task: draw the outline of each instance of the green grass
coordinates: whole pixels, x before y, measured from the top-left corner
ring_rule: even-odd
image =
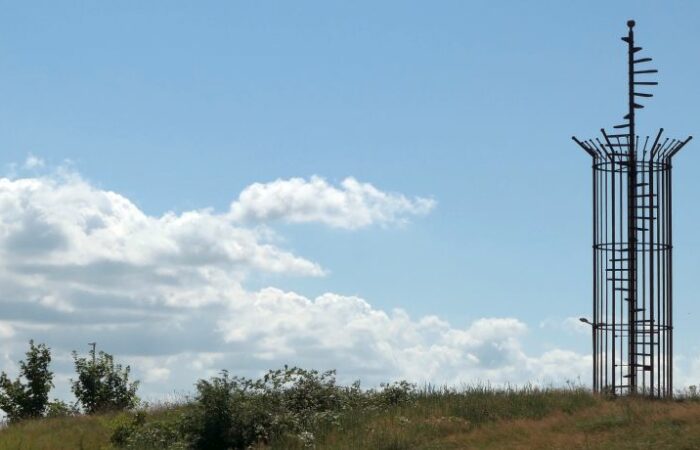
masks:
[[[462,391],[426,389],[419,393],[411,405],[399,407],[355,410],[345,412],[336,424],[326,424],[313,431],[317,449],[374,449],[378,450],[429,449],[500,449],[504,448],[537,449],[700,449],[700,402],[695,400],[675,401],[655,401],[638,398],[622,398],[614,400],[594,396],[582,390],[543,390],[531,388],[498,391],[487,388],[472,388]],[[44,449],[48,450],[77,449],[110,449],[109,438],[115,427],[129,418],[126,413],[76,417],[28,421],[10,426],[0,431],[0,449]],[[180,416],[183,406],[154,409],[148,413],[147,421],[174,421]],[[303,445],[297,438],[289,437],[258,448],[283,449],[303,449]]]
[[[8,426],[0,431],[0,450],[114,450],[110,443],[110,438],[117,425],[126,421],[130,420],[131,415],[127,413],[108,413],[96,415],[28,420]],[[152,408],[148,413],[149,420],[173,420],[178,417],[182,406]]]
[[[94,416],[32,420],[28,420],[18,424],[10,426],[0,432],[0,449],[5,450],[35,449],[40,450],[87,449],[91,450],[106,448],[111,434],[110,422],[114,419],[113,415]]]

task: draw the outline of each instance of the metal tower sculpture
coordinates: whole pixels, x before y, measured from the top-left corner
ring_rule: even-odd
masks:
[[[658,397],[670,397],[673,392],[672,229],[672,159],[690,140],[662,138],[663,128],[650,137],[636,134],[635,112],[643,107],[639,100],[653,96],[638,89],[658,85],[656,81],[637,78],[658,72],[647,68],[651,58],[637,56],[643,48],[635,46],[633,29],[636,23],[631,20],[627,22],[628,35],[622,38],[628,49],[628,111],[622,124],[614,126],[614,133],[601,129],[602,137],[583,141],[573,137],[574,141],[593,158],[593,320],[591,324],[593,336],[593,389],[618,395],[636,393]]]

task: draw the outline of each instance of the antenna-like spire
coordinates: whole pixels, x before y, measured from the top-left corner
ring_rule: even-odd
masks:
[[[642,47],[636,47],[634,41],[634,31],[635,21],[630,19],[627,23],[628,29],[628,35],[621,38],[628,46],[628,111],[624,118],[626,122],[622,124],[613,126],[617,129],[628,129],[628,153],[630,161],[636,159],[636,132],[635,109],[641,109],[645,106],[638,102],[637,98],[648,98],[653,96],[653,94],[644,92],[637,92],[638,87],[657,85],[658,81],[636,81],[637,75],[644,75],[658,73],[657,69],[649,69],[641,65],[651,62],[652,58],[647,57],[639,58],[635,55],[642,50]]]

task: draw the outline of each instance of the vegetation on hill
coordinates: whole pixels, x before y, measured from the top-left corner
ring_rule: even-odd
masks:
[[[4,371],[0,373],[0,408],[5,414],[9,423],[16,423],[28,419],[77,415],[81,413],[92,414],[98,412],[128,410],[137,407],[139,400],[136,394],[139,381],[129,381],[130,367],[115,363],[113,356],[104,352],[96,353],[95,342],[88,357],[79,357],[76,351],[72,352],[77,379],[71,381],[71,389],[77,400],[72,406],[58,399],[49,402],[49,394],[52,388],[54,375],[49,367],[51,360],[51,350],[44,344],[35,345],[34,341],[30,341],[25,360],[19,362],[20,374],[13,382]]]
[[[64,417],[25,420],[0,430],[0,449],[114,449],[350,449],[398,450],[403,449],[524,448],[595,449],[638,448],[689,449],[700,448],[700,400],[694,390],[673,401],[657,401],[634,397],[614,398],[593,395],[585,389],[573,386],[563,389],[538,388],[533,386],[507,389],[493,389],[487,386],[466,387],[461,389],[425,387],[419,389],[405,382],[384,385],[377,389],[361,389],[359,383],[348,386],[337,385],[333,374],[285,367],[268,373],[256,380],[222,374],[209,380],[199,380],[195,397],[173,405],[143,406],[136,410]]]
[[[322,372],[291,367],[269,371],[258,380],[234,376],[223,370],[219,376],[197,381],[195,395],[175,404],[154,406],[141,404],[136,396],[138,381],[129,380],[130,368],[116,363],[111,355],[93,350],[86,358],[73,353],[77,379],[70,381],[76,401],[73,406],[58,400],[48,401],[53,379],[50,348],[31,342],[24,361],[19,362],[20,374],[15,380],[0,372],[0,408],[7,413],[8,425],[0,430],[0,450],[122,449],[127,450],[318,449],[364,449],[389,450],[412,449],[511,448],[606,448],[700,448],[700,396],[694,387],[673,401],[657,401],[635,397],[616,398],[597,396],[578,386],[559,389],[533,387],[494,389],[484,385],[459,389],[428,386],[421,388],[404,381],[385,384],[376,389],[361,389],[359,381],[349,386],[337,385],[334,371]]]
[[[20,375],[13,382],[4,371],[0,375],[0,407],[5,413],[11,422],[15,422],[29,418],[43,417],[48,409],[50,391],[53,386],[53,374],[48,367],[51,360],[50,349],[43,344],[36,345],[30,340],[30,347],[26,354],[26,360],[19,363],[20,369]]]

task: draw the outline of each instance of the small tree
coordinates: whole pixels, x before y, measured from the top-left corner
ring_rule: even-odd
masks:
[[[94,345],[89,358],[78,357],[77,352],[73,351],[73,357],[76,371],[78,376],[78,380],[71,380],[72,390],[85,412],[89,414],[101,411],[130,409],[136,406],[138,402],[136,392],[139,382],[137,381],[129,382],[130,366],[123,367],[114,363],[113,356],[101,351],[96,355]]]
[[[0,375],[0,409],[4,410],[11,423],[27,418],[43,416],[47,407],[49,393],[53,385],[53,373],[49,371],[48,367],[51,361],[50,349],[43,344],[35,345],[33,340],[29,340],[30,348],[26,353],[26,361],[20,361],[20,375],[12,382],[4,371]]]

